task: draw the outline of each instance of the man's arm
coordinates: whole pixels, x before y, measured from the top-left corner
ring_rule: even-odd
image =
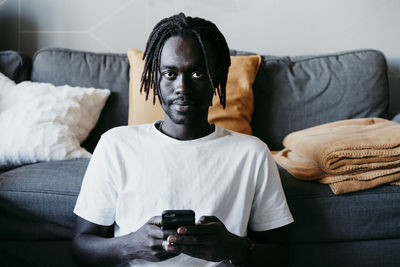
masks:
[[[101,226],[88,221],[78,216],[76,224],[75,236],[72,243],[72,249],[74,257],[79,263],[84,265],[105,266],[117,266],[133,259],[144,259],[150,261],[162,261],[180,254],[175,252],[166,252],[162,247],[162,241],[166,239],[168,235],[176,233],[176,231],[163,231],[160,227],[160,216],[153,217],[137,231],[121,237],[113,237],[113,226]]]
[[[112,238],[113,226],[103,226],[92,223],[78,216],[76,223],[75,235],[72,242],[72,250],[74,257],[79,263],[83,264],[103,266],[113,266],[125,262],[129,257],[124,249],[126,243],[130,243],[127,236]]]
[[[287,242],[287,225],[279,228],[266,231],[257,232],[248,230],[248,238],[255,243],[254,249],[251,251],[246,260],[246,266],[287,266],[288,262],[288,254],[289,250]]]

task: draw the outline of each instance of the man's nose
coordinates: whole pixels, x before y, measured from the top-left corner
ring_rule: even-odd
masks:
[[[191,84],[188,78],[183,75],[180,75],[176,81],[177,82],[176,87],[176,93],[185,94],[189,94],[191,90]]]

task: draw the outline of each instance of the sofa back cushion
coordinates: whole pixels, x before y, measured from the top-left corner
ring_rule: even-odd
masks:
[[[128,119],[129,77],[129,65],[127,56],[122,54],[111,54],[86,52],[57,48],[47,48],[38,51],[34,56],[31,76],[31,80],[37,82],[47,82],[56,85],[62,85],[67,84],[71,86],[92,87],[110,89],[111,93],[96,125],[87,139],[82,146],[92,153],[102,133],[115,126],[127,125]]]
[[[338,120],[366,117],[388,117],[389,92],[386,61],[384,56],[381,52],[373,50],[360,50],[319,56],[281,57],[263,56],[259,71],[253,86],[255,107],[251,123],[254,134],[267,143],[271,150],[280,150],[282,146],[282,140],[288,134],[294,131]]]
[[[0,72],[7,76],[9,78],[13,80],[17,83],[24,81],[29,79],[31,70],[31,60],[30,58],[19,53],[19,52],[9,50],[5,51],[0,51]]]
[[[270,150],[278,150],[282,148],[282,140],[288,134],[294,131],[334,121],[345,119],[367,117],[377,117],[388,118],[389,93],[386,61],[384,56],[381,52],[373,50],[359,50],[347,52],[315,56],[287,57],[278,57],[262,55],[262,62],[253,86],[254,96],[254,111],[251,124],[253,130],[253,134],[268,144]],[[56,48],[38,50],[33,59],[32,81],[49,82],[57,85],[68,84],[74,86],[105,88],[111,89],[112,93],[103,110],[97,125],[83,145],[88,151],[92,151],[97,143],[101,134],[114,126],[127,125],[128,119],[129,93],[129,65],[127,56],[123,54],[104,54],[78,51]],[[249,55],[254,53],[231,50],[231,55]]]

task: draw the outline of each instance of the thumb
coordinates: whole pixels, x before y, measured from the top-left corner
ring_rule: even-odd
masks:
[[[155,216],[151,218],[150,218],[147,223],[159,226],[161,226],[161,216]]]
[[[222,222],[215,216],[201,216],[197,224],[205,224],[215,222]]]

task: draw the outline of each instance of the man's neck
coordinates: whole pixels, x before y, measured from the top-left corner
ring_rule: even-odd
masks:
[[[159,126],[159,130],[170,137],[179,140],[191,140],[200,138],[209,135],[213,131],[213,127],[206,121],[201,123],[189,124],[176,124],[170,120],[166,118]]]

